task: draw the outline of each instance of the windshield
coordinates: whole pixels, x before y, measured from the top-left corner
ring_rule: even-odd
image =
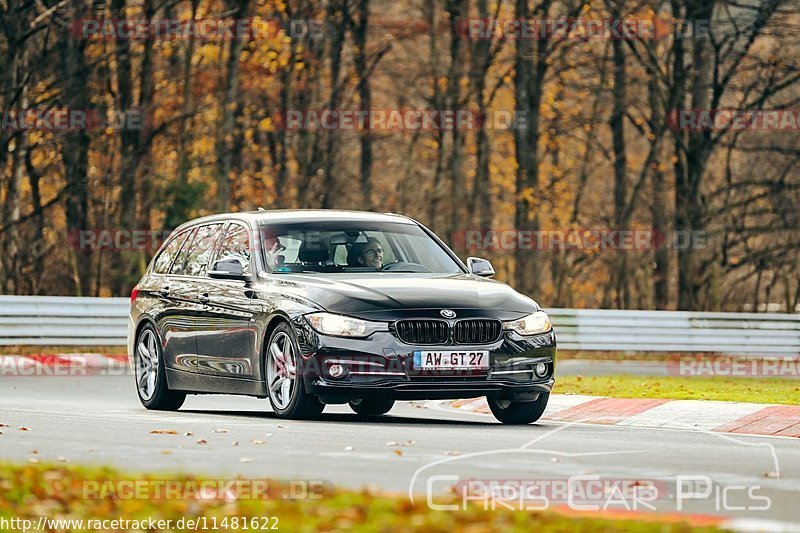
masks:
[[[265,263],[269,272],[278,273],[332,273],[351,272],[366,273],[389,272],[430,273],[462,273],[462,269],[448,253],[417,225],[386,222],[325,221],[281,224],[264,224],[260,226]]]

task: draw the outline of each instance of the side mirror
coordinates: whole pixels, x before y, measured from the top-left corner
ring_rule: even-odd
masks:
[[[245,281],[252,281],[252,276],[244,274],[242,264],[240,260],[236,258],[225,258],[217,261],[213,264],[212,269],[208,272],[208,276],[215,279],[223,279]]]
[[[483,277],[491,277],[495,275],[495,272],[490,262],[485,259],[474,257],[469,257],[467,260],[467,264],[469,272],[475,275]]]

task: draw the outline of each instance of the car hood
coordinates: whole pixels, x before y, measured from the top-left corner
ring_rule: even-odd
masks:
[[[366,274],[288,274],[272,275],[265,283],[270,292],[276,292],[316,304],[328,311],[373,319],[392,319],[406,315],[409,310],[435,310],[436,317],[440,309],[468,310],[459,317],[490,315],[510,319],[539,310],[538,304],[528,297],[520,294],[504,283],[468,274],[422,274],[372,273]]]

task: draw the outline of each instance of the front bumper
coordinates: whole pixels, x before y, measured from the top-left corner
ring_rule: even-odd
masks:
[[[445,379],[424,382],[409,380],[404,382],[396,381],[387,381],[369,384],[358,384],[335,382],[323,378],[313,381],[311,391],[319,396],[324,403],[346,403],[352,400],[378,397],[399,400],[424,400],[470,398],[484,396],[492,396],[520,401],[532,401],[537,399],[539,394],[551,392],[554,383],[553,379],[543,382],[522,384],[508,381],[486,380],[470,382],[456,382]]]
[[[302,358],[302,373],[306,391],[318,395],[324,403],[345,403],[352,400],[371,397],[380,397],[401,400],[450,399],[490,396],[521,401],[535,400],[539,394],[551,392],[553,385],[557,351],[554,331],[539,335],[526,337],[505,330],[500,339],[492,344],[478,345],[423,346],[405,344],[389,332],[377,332],[364,339],[353,339],[320,335],[308,326],[301,316],[295,322]],[[413,352],[418,350],[449,350],[470,351],[481,350],[489,352],[489,368],[481,370],[422,371],[413,367]],[[334,364],[344,367],[345,373],[338,377],[332,377],[329,367]],[[547,373],[538,378],[532,369],[539,363],[546,363]]]

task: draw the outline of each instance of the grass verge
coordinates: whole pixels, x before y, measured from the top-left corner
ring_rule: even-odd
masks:
[[[567,393],[628,398],[659,398],[689,400],[704,400],[735,401],[755,403],[800,404],[800,380],[773,378],[749,378],[654,376],[608,375],[606,376],[565,376],[557,377],[554,393],[561,394]]]
[[[17,465],[0,463],[0,518],[16,518],[38,520],[40,516],[60,519],[125,520],[170,519],[175,524],[179,519],[205,517],[208,525],[215,518],[220,525],[224,518],[251,521],[254,517],[260,525],[265,517],[277,517],[277,529],[284,531],[376,531],[387,532],[417,530],[433,532],[472,531],[610,532],[614,531],[659,532],[714,531],[707,520],[700,519],[699,528],[692,527],[680,517],[651,515],[640,520],[574,516],[553,512],[511,511],[506,509],[491,511],[474,504],[463,510],[450,512],[430,510],[423,501],[414,506],[406,496],[377,495],[366,491],[347,491],[328,488],[316,499],[258,499],[174,498],[153,500],[113,498],[113,491],[98,492],[96,486],[112,480],[165,480],[186,482],[193,478],[185,476],[133,476],[108,468],[45,465],[41,464]],[[78,531],[73,527],[63,527],[57,531]]]

